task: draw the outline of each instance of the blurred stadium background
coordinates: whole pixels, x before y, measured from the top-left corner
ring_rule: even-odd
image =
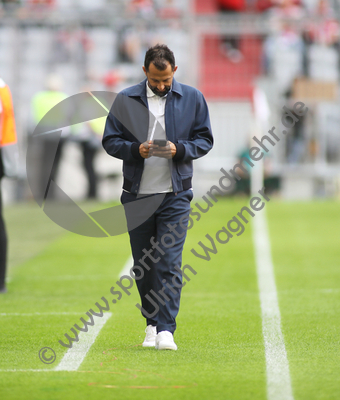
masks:
[[[160,399],[307,400],[336,400],[340,399],[339,328],[340,281],[339,256],[340,217],[339,208],[340,184],[340,4],[337,0],[23,0],[0,2],[0,77],[10,86],[13,96],[20,151],[20,179],[2,179],[2,192],[6,206],[4,212],[9,238],[8,292],[0,297],[0,398],[5,399],[148,399],[153,395]],[[136,289],[111,308],[112,314],[80,366],[52,371],[68,353],[57,343],[81,316],[105,295],[111,301],[110,288],[130,263],[130,250],[127,234],[99,240],[67,232],[50,220],[35,203],[26,178],[26,150],[36,124],[33,117],[32,100],[45,86],[52,73],[68,96],[87,90],[105,90],[117,92],[145,78],[141,68],[146,48],[157,43],[166,43],[174,52],[178,63],[177,80],[201,89],[208,102],[215,141],[213,151],[195,163],[194,183],[195,201],[216,183],[222,168],[228,170],[249,151],[250,137],[264,135],[274,125],[281,140],[268,154],[260,168],[254,168],[253,180],[245,174],[233,192],[221,199],[189,232],[182,259],[198,272],[184,288],[176,333],[177,352],[159,352],[141,347],[145,326],[135,305],[139,301]],[[87,202],[87,178],[82,165],[82,149],[78,141],[69,139],[64,145],[57,181],[61,188],[86,211],[115,203],[121,191],[121,164],[96,146],[95,169],[98,175],[97,202]],[[218,244],[218,251],[209,263],[194,256],[191,251],[208,233],[213,235],[248,202],[251,186],[258,190],[263,180],[272,200],[253,220],[265,223],[261,229],[248,224],[243,235],[227,244]],[[282,107],[291,108],[296,101],[304,102],[310,111],[287,135],[282,135]],[[285,381],[281,362],[285,357],[277,348],[280,314],[289,367]],[[45,365],[39,360],[38,350],[49,345],[57,352],[57,364]],[[262,278],[273,277],[274,287],[267,292],[259,284],[259,260],[273,269],[262,274]],[[273,358],[268,363],[265,329],[265,317],[274,330]],[[261,297],[268,294],[269,310],[262,310]],[[273,319],[276,291],[279,307]],[[263,233],[266,219],[268,223],[268,237]],[[273,370],[277,380],[269,380]]]
[[[70,95],[86,90],[107,90],[116,92],[143,79],[142,64],[146,48],[156,43],[165,43],[174,51],[179,68],[175,77],[180,81],[199,88],[208,101],[216,144],[209,156],[196,162],[195,189],[197,194],[203,193],[222,168],[231,167],[245,152],[259,125],[254,110],[259,97],[269,110],[266,126],[260,127],[263,136],[270,127],[282,128],[280,120],[283,105],[291,106],[296,101],[303,101],[309,108],[309,113],[270,153],[265,161],[266,186],[284,199],[307,200],[315,198],[338,197],[340,192],[340,114],[338,89],[339,85],[340,57],[339,2],[334,0],[99,0],[25,0],[1,2],[0,51],[0,75],[12,89],[21,153],[21,179],[14,181],[5,179],[3,183],[4,204],[27,200],[32,197],[26,181],[25,156],[29,136],[33,130],[31,102],[34,95],[44,88],[45,81],[52,72],[61,78],[63,92]],[[81,149],[74,143],[68,142],[64,149],[58,179],[59,184],[74,201],[84,198],[86,191],[86,177],[81,164]],[[117,198],[121,187],[120,162],[109,157],[101,149],[96,153],[95,166],[98,176],[98,198],[105,201]],[[235,192],[249,192],[249,183],[246,177]]]

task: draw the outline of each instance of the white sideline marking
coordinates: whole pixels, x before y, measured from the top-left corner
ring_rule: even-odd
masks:
[[[257,214],[253,221],[253,237],[255,253],[260,300],[262,313],[262,326],[264,339],[266,362],[267,386],[267,396],[268,400],[294,400],[293,396],[287,356],[283,335],[281,329],[281,317],[278,302],[273,263],[272,262],[271,250],[265,211],[265,209]]]
[[[60,361],[59,365],[55,367],[54,371],[76,371],[79,367],[83,361],[87,353],[96,339],[101,329],[105,324],[110,317],[111,317],[112,313],[104,313],[103,317],[99,318],[94,316],[94,325],[89,327],[88,332],[79,332],[79,342],[73,342],[73,347],[68,350],[61,361]]]
[[[131,255],[126,262],[123,268],[119,274],[119,278],[120,278],[125,275],[130,275],[130,269],[132,268],[133,264],[133,259],[132,255]]]
[[[0,372],[47,372],[51,371],[54,372],[54,370],[52,369],[0,369]]]
[[[79,311],[78,313],[74,312],[35,312],[33,313],[0,313],[0,316],[39,316],[58,315],[79,315]]]
[[[61,280],[70,280],[74,281],[75,280],[81,280],[79,281],[86,280],[92,280],[90,281],[97,280],[103,280],[103,279],[111,277],[110,275],[105,276],[101,275],[61,275],[57,276],[31,276],[25,279],[34,280],[34,281],[39,280],[54,280],[52,281]]]

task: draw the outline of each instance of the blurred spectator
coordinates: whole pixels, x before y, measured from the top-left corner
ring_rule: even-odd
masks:
[[[288,19],[292,21],[299,21],[305,16],[305,12],[300,0],[274,0],[273,3],[274,7],[272,9],[272,18],[277,20]]]
[[[303,41],[301,36],[293,24],[289,23],[289,21],[282,21],[281,23],[280,30],[275,34],[268,36],[264,44],[264,53],[265,59],[264,68],[266,72],[270,72],[271,64],[273,61],[275,53],[284,53],[292,51],[298,53],[302,53],[303,49]]]
[[[17,139],[12,100],[10,91],[7,85],[0,78],[0,184],[3,176],[15,176],[17,172],[16,169],[18,157],[16,145]],[[2,215],[2,209],[1,186],[0,189],[0,293],[6,293],[6,282],[5,284],[7,261],[7,236],[4,221]]]
[[[179,18],[181,14],[180,10],[175,5],[173,0],[166,0],[164,6],[160,7],[159,11],[158,12],[158,16],[163,19]]]
[[[82,71],[81,75],[85,77],[87,69],[87,55],[92,48],[93,44],[89,37],[84,29],[72,29],[62,29],[57,32],[54,37],[52,52],[52,57],[51,64],[54,65],[58,63],[66,63],[70,62],[74,60],[78,66],[78,71]]]
[[[127,11],[128,15],[130,15],[134,17],[137,17],[149,20],[154,18],[155,16],[155,11],[154,4],[152,0],[130,0],[127,6]]]
[[[221,38],[221,44],[220,48],[221,52],[233,62],[236,63],[240,62],[244,58],[240,50],[240,36],[235,36],[223,35]],[[218,5],[221,12],[226,14],[245,11],[246,7],[246,3],[245,0],[218,0]]]
[[[221,11],[236,11],[240,12],[245,11],[246,7],[246,3],[245,0],[217,0],[219,7]]]
[[[74,29],[72,37],[72,51],[79,75],[80,79],[84,80],[88,78],[88,53],[93,49],[93,44],[87,32],[83,29]]]
[[[71,140],[76,142],[80,145],[83,157],[83,167],[84,167],[88,182],[87,199],[95,199],[97,196],[97,182],[98,178],[94,166],[94,159],[99,149],[102,149],[101,141],[104,130],[106,118],[99,118],[97,119],[71,126],[72,135],[70,137]]]
[[[5,7],[8,5],[16,5],[20,4],[20,0],[1,0],[1,4]]]
[[[51,7],[55,6],[56,1],[54,0],[27,0],[26,3],[29,6],[37,8],[40,7],[53,8]]]
[[[119,38],[119,54],[122,62],[137,63],[141,60],[142,55],[144,54],[142,50],[142,44],[144,33],[142,29],[137,30],[137,28],[131,26],[131,27],[126,26],[120,33]]]
[[[306,152],[306,144],[307,144],[305,136],[305,126],[304,121],[300,119],[288,133],[287,135],[287,139],[286,143],[287,147],[286,152],[287,150],[287,159],[288,163],[292,163],[294,164],[301,163]]]
[[[55,33],[52,47],[52,51],[51,53],[52,57],[51,64],[53,65],[57,63],[65,63],[70,62],[71,58],[70,37],[70,32],[65,29],[60,29]]]
[[[20,5],[20,0],[1,0],[1,4],[5,9],[13,6]]]
[[[72,133],[70,140],[79,143],[83,157],[83,167],[84,167],[88,183],[88,187],[86,197],[88,199],[95,199],[97,196],[97,182],[98,178],[94,166],[94,159],[96,154],[98,150],[102,148],[101,144],[101,140],[104,128],[100,134],[96,133],[94,124],[91,120],[90,122],[85,122],[73,126],[71,131]]]
[[[0,0],[0,14],[1,18],[3,15],[13,15],[18,12],[19,9],[20,11],[20,0]]]
[[[298,117],[300,118],[295,124],[288,132],[286,136],[286,155],[288,163],[295,164],[303,162],[304,158],[307,154],[307,150],[306,125],[306,115]],[[294,81],[292,86],[285,94],[286,99],[288,104],[288,108],[292,107],[294,103],[293,95],[293,91]]]
[[[273,1],[271,0],[256,0],[255,3],[255,7],[256,11],[260,12],[264,12],[270,9],[273,5]]]
[[[328,76],[332,80],[336,80],[339,78],[340,60],[340,46],[339,42],[340,32],[339,22],[334,16],[334,11],[327,0],[319,0],[315,9],[311,14],[304,33],[304,38],[307,50],[306,51],[306,75],[316,79],[322,79],[324,75],[326,80]]]
[[[117,70],[110,70],[103,76],[102,81],[104,85],[106,90],[115,92],[116,90],[117,85],[121,82],[122,78]]]
[[[122,62],[127,62],[135,64],[142,65],[144,61],[144,56],[147,49],[152,46],[161,41],[162,41],[161,35],[158,35],[158,32],[154,30],[143,25],[132,25],[130,26],[125,26],[121,31],[118,38],[119,44],[118,46],[119,50],[119,55]]]
[[[232,194],[237,194],[237,195],[241,194],[250,195],[250,180],[251,168],[247,163],[242,161],[245,158],[252,162],[249,155],[249,150],[251,146],[244,148],[238,155],[238,159],[237,163],[242,163],[246,169],[247,170],[246,174],[241,168],[237,169],[237,173],[241,178],[240,180],[236,180],[236,184],[234,193]]]
[[[253,144],[250,140],[249,147],[244,148],[239,154],[237,163],[241,163],[245,168],[247,172],[245,172],[239,168],[237,169],[237,173],[241,178],[240,180],[236,180],[236,185],[234,190],[233,195],[244,195],[249,196],[251,193],[251,167],[247,163],[243,161],[244,158],[252,162],[252,161],[249,155],[249,151]],[[264,178],[264,184],[267,193],[271,193],[276,192],[280,189],[281,181],[280,177],[276,175],[273,175],[272,171],[271,158],[265,153],[263,158]]]
[[[264,42],[263,49],[263,68],[266,73],[271,75],[276,80],[280,91],[285,92],[290,86],[295,77],[303,74],[303,62],[305,49],[301,31],[301,25],[305,12],[298,2],[291,0],[280,0],[275,7],[270,10],[270,18],[271,32]]]
[[[36,125],[42,121],[46,125],[41,125],[42,131],[47,132],[51,130],[55,130],[55,126],[58,121],[52,121],[53,116],[49,117],[49,121],[43,120],[43,117],[56,105],[68,97],[67,95],[61,91],[62,81],[58,75],[49,75],[45,83],[45,90],[37,93],[32,100],[33,123]],[[44,197],[48,182],[53,179],[55,181],[59,165],[65,138],[61,137],[59,145],[55,135],[48,134],[40,136],[40,141],[41,147],[39,153],[39,164],[38,168],[39,180],[38,184],[39,186],[39,193]],[[47,167],[51,162],[54,159],[51,173]],[[55,194],[53,190],[49,190],[49,196],[53,198]]]
[[[50,12],[54,10],[56,5],[56,0],[25,0],[21,2],[23,6],[18,11],[18,17],[21,19],[26,19],[28,20],[32,18],[42,20],[46,18],[50,13]]]

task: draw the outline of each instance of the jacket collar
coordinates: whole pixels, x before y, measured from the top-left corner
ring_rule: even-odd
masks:
[[[144,79],[143,81],[136,85],[131,88],[129,92],[129,96],[135,96],[142,97],[146,98],[146,83],[147,79]],[[173,78],[171,91],[183,96],[181,85]]]

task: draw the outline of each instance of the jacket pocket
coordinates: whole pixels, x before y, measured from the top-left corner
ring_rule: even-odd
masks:
[[[131,179],[134,177],[136,169],[136,165],[135,163],[131,163],[126,161],[124,161],[123,166],[123,176],[129,179]]]
[[[178,174],[182,177],[184,178],[188,177],[192,177],[193,173],[192,161],[191,160],[187,161],[179,160],[181,161],[177,161],[176,165]]]
[[[193,173],[193,168],[192,161],[190,160],[185,160],[187,161],[182,160],[178,160],[176,163],[176,165],[177,171],[180,176],[184,178],[192,177]],[[184,144],[188,142],[188,140],[186,139],[178,139],[177,141],[178,143],[182,143]]]

